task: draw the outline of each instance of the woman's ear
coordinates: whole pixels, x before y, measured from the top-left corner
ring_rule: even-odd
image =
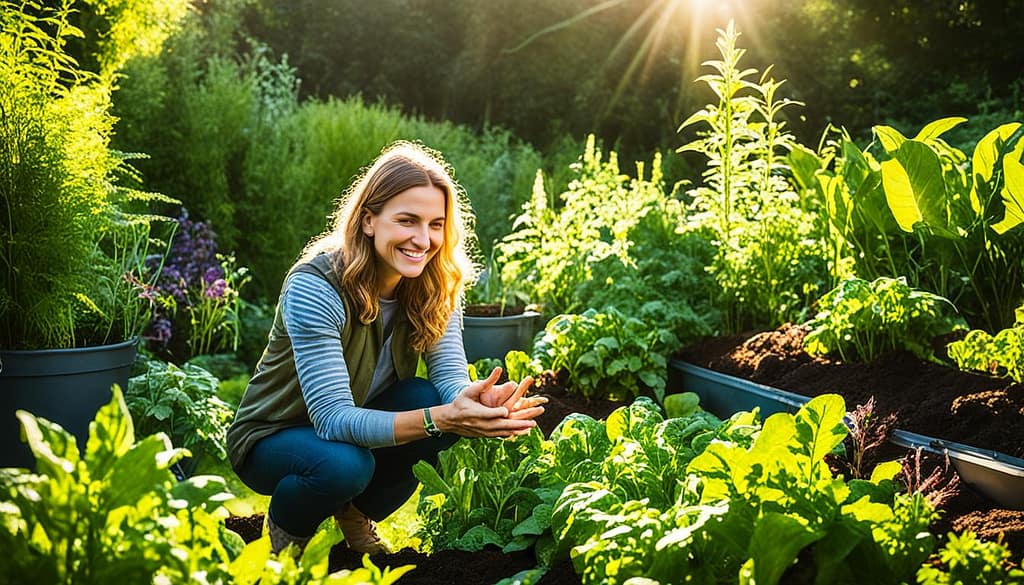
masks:
[[[372,214],[368,211],[364,210],[361,219],[362,230],[364,234],[368,237],[374,237],[374,231],[372,221]]]

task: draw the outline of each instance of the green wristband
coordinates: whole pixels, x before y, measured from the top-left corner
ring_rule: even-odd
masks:
[[[442,431],[434,424],[428,407],[423,409],[424,427],[425,431],[429,437],[442,437]]]

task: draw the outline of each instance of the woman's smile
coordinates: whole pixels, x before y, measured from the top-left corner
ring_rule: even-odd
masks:
[[[421,186],[408,189],[389,199],[377,215],[367,211],[362,222],[363,233],[373,239],[381,298],[392,298],[395,289],[402,278],[416,278],[420,276],[427,263],[440,249],[444,240],[445,208],[445,196],[442,190],[433,186]]]

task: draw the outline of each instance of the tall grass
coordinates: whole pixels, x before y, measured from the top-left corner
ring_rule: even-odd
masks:
[[[544,164],[540,153],[500,128],[479,132],[447,122],[431,122],[379,103],[369,103],[359,97],[299,102],[295,72],[285,58],[271,58],[266,48],[253,44],[233,59],[218,50],[209,58],[195,48],[205,42],[192,29],[172,39],[163,55],[130,61],[115,100],[116,113],[121,119],[115,143],[125,150],[150,152],[152,159],[138,163],[148,185],[180,199],[194,217],[212,222],[224,250],[235,252],[240,264],[250,266],[254,278],[247,293],[253,298],[275,299],[282,277],[309,238],[323,231],[335,202],[364,166],[369,164],[387,144],[399,139],[418,141],[442,152],[453,166],[476,211],[478,237],[486,254],[494,241],[511,230],[511,219],[530,193],[533,176]]]

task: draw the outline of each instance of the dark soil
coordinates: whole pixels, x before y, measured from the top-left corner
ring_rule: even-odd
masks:
[[[803,350],[802,343],[806,330],[797,326],[784,326],[774,331],[708,339],[684,349],[677,357],[686,362],[807,396],[834,393],[844,396],[849,411],[874,396],[877,416],[896,414],[896,428],[1024,458],[1024,386],[1008,380],[962,372],[954,368],[924,361],[904,351],[889,354],[872,363],[841,363],[833,359],[812,357]],[[943,507],[943,518],[932,528],[940,535],[952,530],[958,533],[969,529],[987,539],[995,539],[1001,534],[1018,562],[1024,554],[1024,512],[1001,509],[964,484],[959,494]]]
[[[521,305],[515,306],[504,306],[500,304],[473,304],[465,306],[464,313],[465,316],[481,317],[488,317],[511,316],[524,314],[526,307]]]

